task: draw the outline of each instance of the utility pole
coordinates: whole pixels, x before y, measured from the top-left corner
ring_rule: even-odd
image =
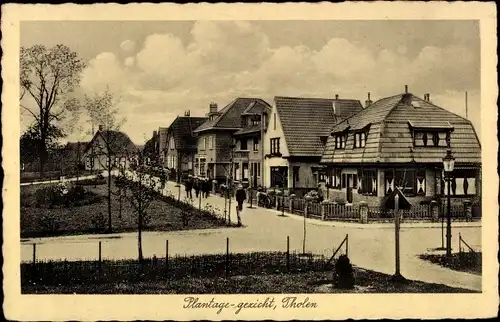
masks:
[[[228,196],[229,199],[228,204],[228,221],[230,225],[231,223],[231,203],[232,197],[233,177],[233,171],[234,147],[234,143],[232,143],[231,146],[231,156],[230,160],[231,164],[230,165],[230,179],[229,186],[227,187],[229,195],[228,193]]]
[[[465,95],[465,108],[466,120],[468,117],[468,94],[466,90]]]

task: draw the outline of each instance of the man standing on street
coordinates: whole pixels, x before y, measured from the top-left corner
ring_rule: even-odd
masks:
[[[236,195],[237,207],[237,214],[238,226],[240,226],[242,225],[241,218],[241,212],[243,209],[243,203],[246,199],[246,193],[241,183],[239,183],[237,187]]]
[[[191,199],[194,197],[192,197],[193,181],[192,175],[188,175],[188,178],[185,183],[185,187],[187,198]]]

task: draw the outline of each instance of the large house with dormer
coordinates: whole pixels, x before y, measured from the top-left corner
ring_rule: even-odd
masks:
[[[265,126],[266,115],[270,110],[270,105],[262,99],[256,98],[237,98],[219,111],[216,103],[211,103],[209,107],[208,120],[193,131],[197,137],[197,152],[195,158],[195,174],[222,182],[231,176],[234,180],[241,181],[246,185],[261,183],[262,156],[260,146],[261,126]]]
[[[264,156],[265,160],[264,183],[266,187],[282,187],[293,190],[297,193],[301,189],[315,188],[319,182],[324,181],[324,175],[320,161],[332,128],[337,123],[363,110],[363,106],[359,100],[347,99],[339,99],[337,94],[335,98],[275,97],[274,99],[267,130],[264,137]]]
[[[328,194],[333,198],[341,198],[349,203],[365,201],[374,206],[382,205],[386,197],[398,186],[412,204],[417,204],[428,201],[438,195],[446,195],[443,173],[443,158],[446,154],[446,150],[450,147],[455,160],[455,169],[452,174],[451,187],[451,195],[455,202],[465,198],[476,200],[480,198],[481,180],[481,145],[471,122],[432,103],[428,93],[422,99],[406,91],[405,93],[381,99],[349,118],[337,124],[329,133],[327,143],[321,159],[321,164],[326,165],[328,182],[331,188]]]

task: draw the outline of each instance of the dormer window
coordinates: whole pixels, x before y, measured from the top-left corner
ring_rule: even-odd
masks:
[[[449,137],[450,133],[445,131],[425,131],[415,130],[414,135],[414,147],[447,147],[447,142],[449,141]]]
[[[357,148],[364,148],[366,144],[366,141],[367,133],[363,131],[364,132],[358,132],[354,133],[354,147]]]
[[[345,133],[338,133],[340,134],[335,134],[335,148],[338,149],[345,149],[346,146],[347,136]]]

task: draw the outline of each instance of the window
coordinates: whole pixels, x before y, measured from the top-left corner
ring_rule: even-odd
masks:
[[[201,140],[201,145],[200,150],[205,150],[206,148],[206,137],[203,137]]]
[[[288,167],[270,167],[271,184],[271,188],[276,186],[281,187],[287,187],[288,172]]]
[[[247,145],[248,141],[247,139],[244,139],[240,140],[240,150],[246,151],[247,149],[248,151],[248,147]]]
[[[476,170],[472,169],[468,170],[464,169],[457,169],[453,171],[451,180],[450,193],[451,196],[474,196],[476,193]],[[442,192],[443,195],[448,195],[447,182],[441,185],[443,191]]]
[[[199,171],[200,169],[199,175],[201,176],[205,176],[205,162],[206,162],[205,158],[200,158],[200,167]]]
[[[419,147],[446,147],[449,140],[449,132],[439,131],[414,131],[414,146]]]
[[[340,189],[341,187],[341,169],[333,169],[331,172],[331,177],[330,181],[331,183],[331,187],[335,189]]]
[[[366,136],[367,136],[366,132],[356,132],[358,133],[354,133],[354,147],[357,148],[361,148],[365,147],[366,143]]]
[[[260,177],[260,163],[257,163],[257,168],[256,166],[257,172],[257,176]]]
[[[249,164],[247,163],[243,163],[242,181],[243,180],[244,180],[248,181],[249,175]]]
[[[293,172],[294,182],[300,182],[300,178],[299,175],[300,171],[300,167],[298,166],[293,166]]]
[[[280,153],[280,138],[271,138],[270,141],[270,151],[271,155],[276,155]]]
[[[276,114],[273,114],[273,122],[274,126],[273,127],[275,131],[276,129]]]
[[[343,133],[341,134],[336,134],[335,137],[335,145],[336,149],[343,149],[346,147],[346,143],[347,135]]]
[[[358,171],[358,175],[360,179],[358,180],[359,184],[358,185],[358,192],[363,194],[372,195],[377,195],[377,171],[375,170],[363,170],[365,169]]]
[[[386,194],[390,194],[394,191],[395,187],[399,187],[405,195],[425,195],[425,169],[389,169],[385,171],[385,186]]]
[[[214,147],[214,138],[215,137],[211,136],[209,138],[209,149],[213,149]]]
[[[258,151],[259,149],[259,140],[258,138],[254,138],[253,141],[253,151]]]

